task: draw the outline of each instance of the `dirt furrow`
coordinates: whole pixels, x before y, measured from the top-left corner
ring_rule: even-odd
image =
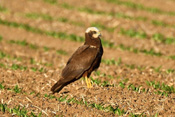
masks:
[[[170,0],[165,1],[163,0],[159,0],[149,1],[145,2],[144,0],[136,1],[137,0],[133,0],[131,1],[138,4],[142,4],[147,7],[151,7],[160,9],[166,11],[170,11],[174,12],[175,10],[174,6],[175,2]]]
[[[1,26],[3,27],[7,29],[7,30],[1,30],[4,32],[0,34],[5,38],[10,39],[14,39],[14,36],[16,37],[15,39],[26,40],[30,43],[35,43],[38,45],[42,46],[46,45],[49,47],[53,47],[57,49],[62,49],[70,53],[73,53],[77,48],[77,47],[81,45],[81,43],[78,43],[70,41],[64,40],[54,39],[46,36],[35,34],[28,32],[25,31],[21,29],[17,29],[13,28],[8,29],[9,28],[5,26]],[[157,67],[161,65],[163,69],[164,68],[174,68],[174,62],[173,60],[169,60],[162,57],[146,56],[146,58],[144,54],[137,54],[125,51],[121,51],[117,49],[118,50],[112,49],[107,49],[105,48],[104,58],[110,59],[113,58],[116,60],[120,57],[121,57],[123,62],[127,64],[135,64],[147,66],[153,66]],[[140,60],[136,62],[135,59],[139,57],[137,56],[140,56]],[[10,29],[11,31],[11,35],[7,35],[7,34]],[[128,56],[132,58],[134,59],[128,59]],[[109,53],[116,53],[114,54],[107,54]],[[36,39],[34,40],[30,40],[34,38]],[[58,45],[59,43],[59,47]],[[19,35],[16,35],[17,34]],[[68,45],[69,44],[71,45]],[[70,47],[72,48],[69,48]],[[167,64],[164,64],[165,63]]]
[[[146,111],[147,109],[148,113],[144,113],[144,114],[149,115],[150,113],[154,114],[158,111],[160,114],[162,111],[162,115],[167,113],[166,112],[166,110],[160,110],[155,107],[166,107],[166,109],[172,107],[173,101],[175,101],[170,98],[166,98],[161,96],[157,96],[157,95],[150,92],[148,93],[139,93],[131,91],[128,91],[128,89],[123,89],[119,87],[114,88],[110,87],[103,88],[98,86],[91,89],[84,88],[85,84],[79,80],[69,85],[65,88],[61,92],[69,91],[69,94],[73,94],[71,95],[77,98],[82,97],[83,97],[89,102],[94,102],[98,104],[102,101],[105,106],[109,105],[118,106],[120,107],[118,108],[123,108],[129,112],[129,113],[133,113],[137,112],[141,113]],[[4,72],[4,76],[2,77],[3,83],[6,87],[12,88],[13,87],[17,84],[25,92],[31,93],[33,91],[42,94],[48,94],[50,85],[51,83],[52,76],[50,77],[51,76],[46,73],[47,75],[45,75],[37,73],[33,74],[32,72],[24,71],[23,73],[17,70],[14,74],[10,69],[8,72]],[[39,96],[40,97],[34,97],[36,96],[34,95],[29,95],[27,100],[25,95],[26,94],[20,95],[16,94],[11,99],[13,103],[16,105],[20,103],[23,105],[31,104],[30,102],[34,103],[36,105],[35,106],[39,107],[43,110],[48,110],[46,111],[50,113],[57,108],[54,108],[59,106],[62,114],[68,114],[63,112],[66,110],[61,108],[66,108],[70,109],[68,105],[63,105],[67,107],[60,107],[61,103],[57,103],[56,100],[48,100]],[[9,101],[6,97],[10,97],[15,94],[8,92],[1,91],[5,93],[5,95],[1,95],[3,100],[7,103]],[[63,94],[55,94],[56,98]],[[49,109],[47,109],[47,103],[50,103]],[[83,106],[78,106],[77,110],[79,114],[79,107],[83,108],[81,107]],[[29,105],[29,110],[31,110],[30,106],[31,107],[34,107]],[[92,114],[95,112],[91,109],[89,110],[93,111]],[[167,112],[169,114],[174,114],[172,113],[171,113]],[[150,100],[155,100],[153,101],[148,101]],[[49,77],[44,77],[44,76],[48,76]],[[25,81],[22,79],[26,79]],[[140,101],[142,102],[140,105]],[[100,113],[102,112],[98,112],[98,114]],[[40,103],[43,102],[44,100],[44,103]],[[10,80],[11,82],[8,81]],[[138,109],[133,109],[136,108]],[[72,114],[74,113],[69,113]],[[86,113],[81,113],[84,114]]]
[[[121,37],[118,33],[120,29],[118,29],[112,34],[108,32],[108,35],[106,31],[101,31],[104,33],[104,37],[105,39],[109,39],[116,43],[117,44],[124,44],[128,46],[134,45],[132,46],[139,48],[148,49],[153,48],[158,52],[162,51],[163,54],[167,54],[169,53],[170,55],[174,53],[174,45],[167,45],[155,42],[151,40],[141,40],[133,39],[126,37]],[[55,31],[59,31],[61,30],[62,32],[75,33],[78,35],[83,35],[82,30],[85,30],[84,27],[79,27],[79,29],[77,30],[71,30],[76,26],[67,25],[66,27],[68,28],[62,28],[65,23],[58,23],[58,25],[56,26],[50,26],[50,22],[49,22],[42,20],[38,22],[36,19],[35,23],[33,23],[31,24],[30,22],[34,20],[27,19],[23,18],[26,20],[19,21],[18,22],[28,23],[28,21],[33,27],[33,25],[36,26],[43,28],[45,28],[47,30],[49,29],[45,27],[50,27],[51,30]],[[144,30],[148,33],[150,33],[150,31],[152,28],[156,29],[153,27],[147,29],[148,25],[146,26],[140,23],[141,27],[141,28],[139,29]],[[158,28],[162,31],[157,31],[167,34],[171,37],[173,33],[170,33],[174,31],[171,31],[167,30],[167,31],[162,30],[162,28]],[[128,25],[124,23],[122,23],[125,28],[127,29],[128,27]],[[135,29],[137,27],[134,22],[133,29]],[[155,32],[153,34],[157,32],[155,30]],[[134,42],[137,41],[137,43]],[[54,24],[56,23],[51,23]],[[8,17],[7,19],[9,19]],[[17,19],[19,20],[19,18]],[[130,24],[132,24],[131,22]]]
[[[40,116],[81,116],[85,117],[94,116],[105,116],[109,117],[120,116],[175,116],[175,52],[174,40],[175,24],[175,18],[173,10],[174,1],[170,0],[165,1],[161,0],[148,1],[124,0],[97,0],[91,1],[71,0],[57,1],[59,0],[19,0],[13,1],[5,0],[1,0],[0,11],[0,102],[0,116],[18,116],[23,113],[23,116],[27,115],[31,116],[33,112],[36,115],[43,114]],[[96,71],[92,72],[91,77],[92,88],[87,88],[84,77],[66,86],[58,93],[52,94],[50,90],[54,83],[58,81],[62,70],[70,56],[79,46],[83,45],[84,35],[86,28],[91,26],[95,26],[101,30],[103,37],[104,53],[100,68]]]
[[[64,3],[67,3],[73,6],[79,7],[83,6],[97,10],[104,11],[113,12],[111,13],[116,13],[118,12],[126,14],[130,16],[138,17],[140,16],[144,16],[152,20],[157,20],[155,19],[171,23],[172,25],[174,22],[174,20],[169,20],[169,18],[170,18],[174,19],[175,17],[171,16],[169,16],[166,14],[159,14],[153,15],[156,13],[147,12],[149,11],[140,10],[136,10],[131,8],[124,5],[115,4],[115,1],[110,3],[111,2],[107,2],[104,0],[104,2],[102,1],[102,4],[101,3],[100,1],[99,3],[99,0],[95,2],[93,2],[87,1],[82,3],[80,0],[79,1],[71,0],[72,1],[66,0],[68,1],[64,1]],[[101,4],[100,6],[96,4]],[[171,11],[173,11],[172,9]]]
[[[41,7],[38,5],[32,5],[30,2],[32,1],[27,1],[29,2],[25,8],[24,7],[20,7],[20,10],[16,9],[13,9],[14,12],[20,12],[18,11],[29,12],[24,9],[28,9],[32,7],[33,12],[44,13],[38,11],[44,11],[41,9],[46,9],[45,13],[48,14],[50,14],[52,16],[61,16],[68,17],[70,19],[74,19],[72,20],[79,22],[83,22],[85,24],[89,24],[84,26],[88,27],[93,22],[99,22],[99,21],[103,24],[109,24],[109,26],[118,23],[116,24],[121,24],[119,25],[120,26],[116,25],[117,27],[124,26],[124,27],[127,26],[128,23],[133,25],[133,28],[136,27],[138,28],[138,26],[146,32],[151,33],[159,32],[164,34],[168,36],[175,36],[169,32],[174,30],[173,28],[168,28],[156,27],[152,25],[149,24],[151,23],[145,23],[142,21],[130,21],[122,19],[110,18],[112,17],[106,18],[106,16],[101,16],[95,17],[95,15],[91,15],[86,13],[83,15],[80,14],[84,14],[80,12],[76,12],[73,10],[69,10],[58,7],[56,7],[52,5],[48,5],[48,4],[41,2],[36,2],[36,4],[40,4],[42,3],[42,7]],[[64,12],[61,15],[57,12]],[[70,14],[77,14],[72,16],[71,18],[70,15]],[[93,6],[94,5],[89,5],[89,7]],[[73,18],[72,17],[76,15],[76,17]],[[79,18],[77,19],[77,17],[78,17],[81,17]],[[106,35],[107,35],[106,31],[105,34]],[[151,29],[155,28],[154,29],[154,30]],[[40,9],[42,10],[37,10]],[[80,1],[79,3],[81,3]],[[8,5],[10,4],[6,4]],[[10,6],[6,6],[8,7]],[[87,21],[87,17],[88,19]],[[67,27],[66,25],[65,27]],[[79,32],[78,30],[77,32]],[[54,8],[56,9],[53,9]],[[136,25],[137,24],[139,25]],[[151,32],[152,31],[154,32]]]

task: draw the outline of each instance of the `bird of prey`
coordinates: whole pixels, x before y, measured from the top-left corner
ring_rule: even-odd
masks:
[[[81,78],[81,77],[85,77],[85,80],[88,88],[92,88],[91,81],[89,78],[91,74],[91,72],[95,70],[100,66],[101,60],[103,53],[103,49],[100,38],[101,36],[101,34],[99,30],[95,27],[89,27],[85,32],[85,41],[84,45],[80,46],[73,54],[69,59],[65,67],[62,71],[60,78],[60,80],[52,86],[51,90],[53,93],[58,92],[65,86]]]

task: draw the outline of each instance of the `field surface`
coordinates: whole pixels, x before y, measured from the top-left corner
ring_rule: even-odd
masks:
[[[175,6],[175,0],[84,0],[86,1],[78,0],[0,0],[0,115],[5,117],[8,116],[27,116],[36,117],[55,116],[60,117],[65,116],[84,117],[103,116],[101,117],[126,116],[136,117],[145,116],[150,116],[154,117],[161,116],[175,116]],[[104,50],[103,60],[99,69],[91,74],[91,80],[94,86],[90,89],[87,88],[84,78],[72,83],[64,88],[60,93],[51,94],[50,89],[53,84],[58,81],[61,72],[69,58],[76,49],[83,44],[85,31],[89,26],[94,26],[100,29],[103,36],[102,39]]]

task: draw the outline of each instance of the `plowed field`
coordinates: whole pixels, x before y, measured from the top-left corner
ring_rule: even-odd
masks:
[[[116,0],[62,0],[0,0],[0,116],[31,116],[35,117],[54,116],[60,117],[65,116],[83,117],[96,116],[108,117],[113,116],[131,116],[135,117],[140,116],[175,116],[175,7],[175,1],[173,0]],[[61,72],[69,58],[76,49],[84,43],[84,34],[86,29],[92,26],[99,28],[102,34],[102,41],[104,49],[103,59],[99,69],[93,72],[91,76],[93,87],[88,90],[84,78],[72,83],[65,87],[59,93],[51,94],[50,88],[59,78]]]

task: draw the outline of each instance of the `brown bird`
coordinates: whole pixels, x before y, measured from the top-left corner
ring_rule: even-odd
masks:
[[[95,27],[89,27],[85,32],[85,41],[84,45],[80,46],[70,58],[67,63],[65,67],[62,71],[61,76],[59,81],[52,86],[51,90],[53,93],[58,92],[65,86],[81,78],[81,77],[85,77],[85,80],[87,84],[87,87],[90,88],[92,87],[90,78],[88,79],[91,74],[91,72],[98,68],[100,66],[101,60],[103,54],[103,50],[100,38],[101,36],[101,34],[99,30]]]

